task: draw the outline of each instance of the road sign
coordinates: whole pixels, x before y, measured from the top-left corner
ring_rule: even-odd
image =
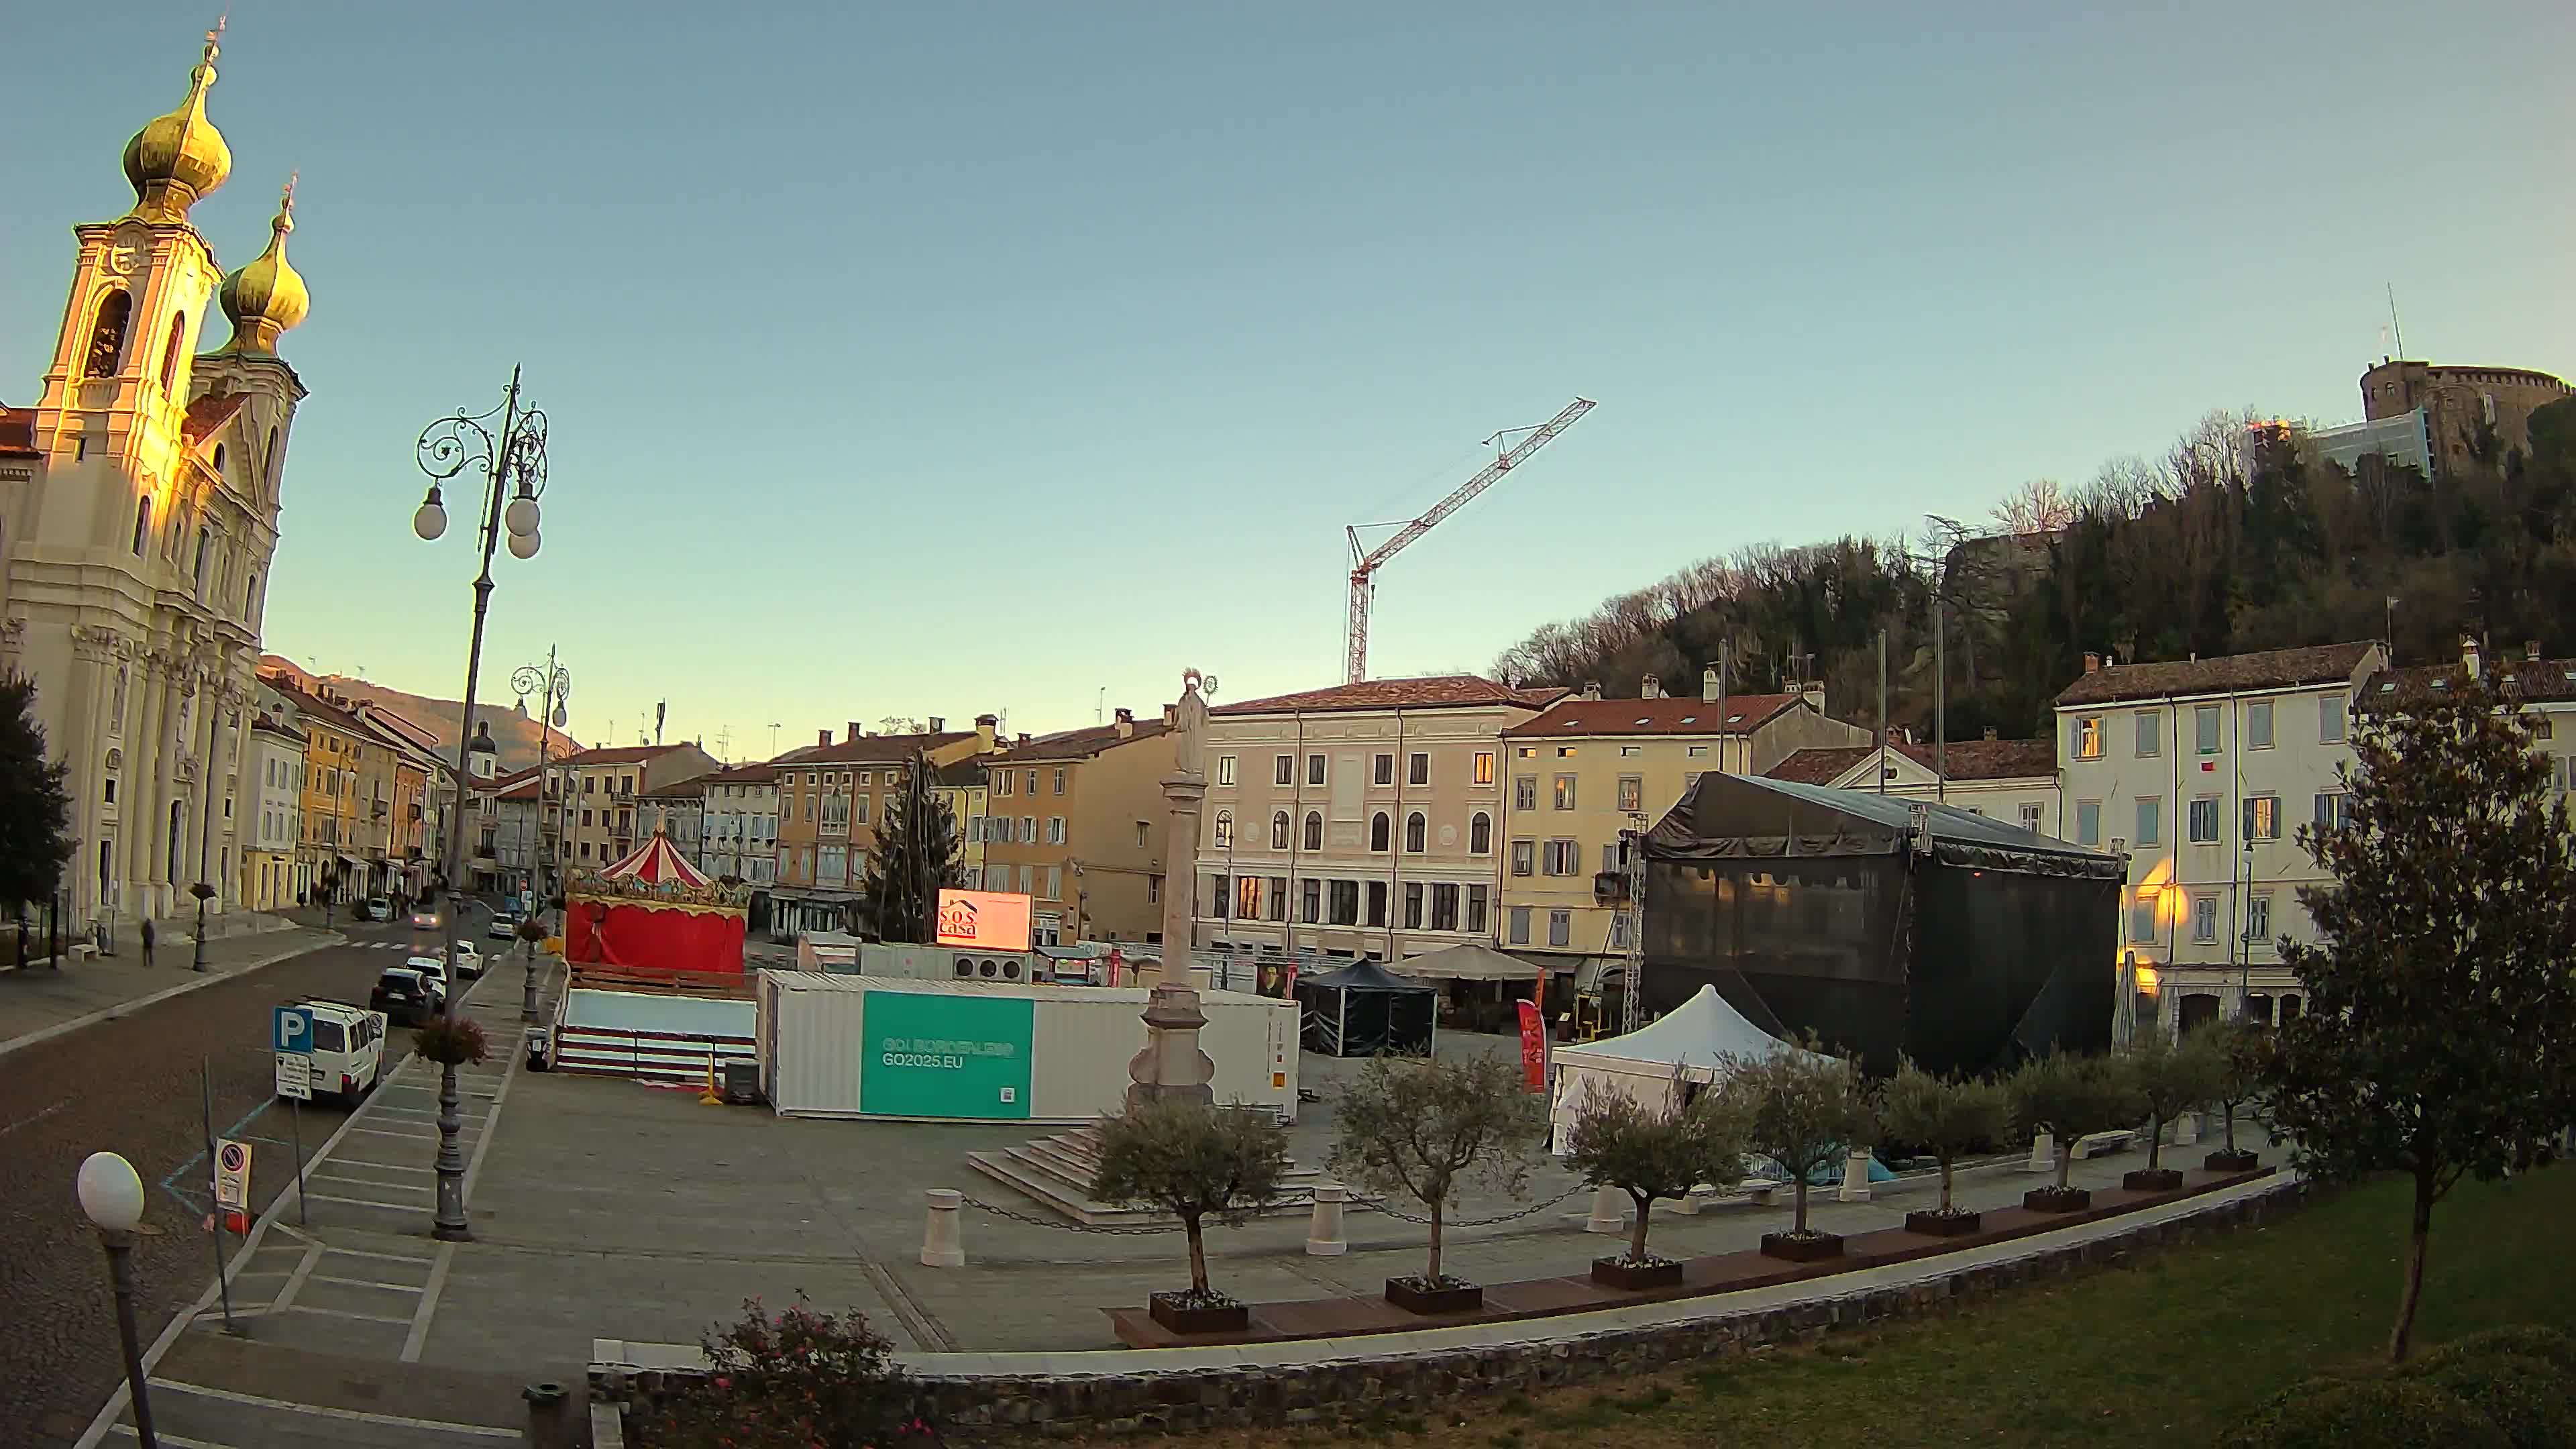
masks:
[[[251,1143],[226,1139],[217,1144],[215,1189],[216,1203],[219,1209],[246,1211],[249,1199]]]
[[[275,1008],[273,1018],[273,1049],[281,1054],[309,1055],[313,1048],[313,1015],[308,1007],[282,1005]]]
[[[311,1100],[313,1095],[313,1071],[310,1056],[280,1051],[274,1055],[275,1089],[276,1095],[298,1101]]]

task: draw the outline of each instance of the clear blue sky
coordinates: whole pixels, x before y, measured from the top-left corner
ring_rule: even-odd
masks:
[[[2023,478],[2080,479],[2226,405],[2345,421],[2396,285],[2409,352],[2442,360],[2576,368],[2568,160],[2576,9],[2563,4],[1909,5],[353,4],[235,0],[212,111],[236,156],[231,183],[196,212],[227,267],[253,256],[286,171],[303,171],[293,252],[315,305],[283,347],[313,391],[295,436],[267,625],[275,652],[446,696],[461,684],[471,560],[461,527],[435,548],[410,539],[416,432],[440,411],[493,403],[514,361],[554,423],[544,554],[499,565],[485,691],[558,641],[577,677],[575,733],[626,736],[667,696],[671,730],[755,754],[852,719],[1007,710],[1014,730],[1089,724],[1097,700],[1153,709],[1196,664],[1238,699],[1337,679],[1347,524],[1417,512],[1478,466],[1477,438],[1593,396],[1593,415],[1383,574],[1372,659],[1379,674],[1480,667],[1535,625],[1742,543],[1917,529],[1925,511],[1977,514]],[[32,402],[60,316],[75,223],[121,213],[123,141],[178,98],[215,3],[19,6],[0,65],[0,134],[12,137],[0,236],[0,399]]]

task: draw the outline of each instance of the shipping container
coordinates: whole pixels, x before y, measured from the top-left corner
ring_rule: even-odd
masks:
[[[930,982],[796,972],[768,972],[759,979],[756,1031],[763,1089],[779,1115],[1058,1123],[1089,1121],[1120,1106],[1130,1081],[1130,1063],[1147,1041],[1141,1016],[1150,994],[1143,988],[1062,987],[994,982]],[[1267,1107],[1293,1121],[1299,1084],[1296,1004],[1241,993],[1205,992],[1198,997],[1207,1021],[1198,1038],[1216,1071],[1211,1087],[1219,1104]]]

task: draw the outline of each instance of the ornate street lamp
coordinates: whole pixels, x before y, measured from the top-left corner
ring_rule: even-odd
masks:
[[[511,555],[524,561],[539,552],[540,498],[546,486],[546,417],[542,411],[520,406],[520,372],[515,366],[502,407],[480,415],[455,414],[426,427],[416,445],[417,463],[432,483],[412,522],[415,533],[425,541],[436,541],[446,531],[447,519],[440,484],[472,468],[482,471],[486,489],[477,518],[481,568],[474,584],[473,616],[458,749],[455,799],[449,815],[445,856],[450,863],[462,859],[462,833],[472,775],[469,747],[495,551],[505,537]],[[463,1191],[465,1164],[460,1141],[462,1122],[458,1064],[443,1064],[438,1119],[440,1141],[435,1161],[436,1197],[433,1236],[449,1242],[471,1238]],[[451,1022],[457,1009],[456,930],[444,932],[447,991],[441,1008]],[[498,416],[498,435],[487,425]]]
[[[143,1449],[157,1449],[134,1310],[134,1292],[130,1261],[132,1243],[142,1220],[145,1203],[143,1187],[132,1164],[113,1151],[91,1153],[78,1170],[75,1184],[78,1201],[99,1235],[109,1261],[112,1290],[134,1420],[134,1431]]]

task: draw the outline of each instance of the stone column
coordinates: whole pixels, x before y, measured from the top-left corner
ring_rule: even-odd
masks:
[[[965,1262],[960,1225],[961,1193],[955,1190],[931,1189],[925,1191],[926,1207],[925,1235],[918,1259],[925,1266],[940,1268],[964,1267]]]
[[[1305,1250],[1309,1256],[1341,1256],[1348,1250],[1343,1221],[1349,1188],[1335,1184],[1319,1184],[1314,1188],[1310,1228]]]
[[[1147,981],[1151,989],[1143,1020],[1149,1031],[1146,1045],[1130,1062],[1131,1085],[1125,1098],[1130,1107],[1152,1100],[1179,1100],[1212,1103],[1213,1062],[1199,1046],[1198,1031],[1206,1023],[1188,971],[1193,930],[1195,862],[1199,809],[1207,788],[1202,767],[1206,706],[1199,692],[1200,676],[1195,669],[1184,672],[1184,691],[1175,712],[1174,746],[1175,769],[1160,782],[1170,807],[1161,973]]]
[[[1854,1149],[1847,1154],[1845,1175],[1838,1192],[1838,1200],[1845,1202],[1865,1202],[1871,1200],[1869,1172],[1871,1154],[1865,1149]]]
[[[2024,1171],[2036,1173],[2053,1173],[2055,1169],[2055,1146],[2052,1134],[2043,1131],[2035,1134],[2030,1154],[2024,1165]]]
[[[1617,1188],[1605,1186],[1597,1188],[1584,1228],[1587,1233],[1618,1234],[1624,1232],[1629,1201],[1627,1193]]]

